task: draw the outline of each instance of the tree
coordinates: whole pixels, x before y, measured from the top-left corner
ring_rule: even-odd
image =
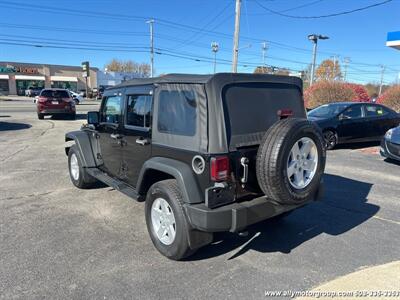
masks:
[[[316,70],[316,72],[315,76],[317,81],[320,80],[340,80],[342,76],[339,61],[334,62],[333,60],[328,59],[326,60],[325,60],[320,64]]]
[[[314,108],[323,104],[335,102],[340,102],[349,101],[355,97],[356,97],[356,93],[354,91],[351,87],[347,86],[341,82],[335,81],[328,81],[324,80],[316,83],[304,91],[305,106],[308,108]]]
[[[394,85],[386,90],[383,94],[379,97],[377,102],[385,105],[393,109],[398,112],[400,112],[400,85]]]
[[[139,77],[149,77],[150,75],[150,65],[146,63],[138,63],[131,60],[126,60],[126,61],[113,58],[109,63],[104,66],[106,67],[108,71],[113,72],[114,72],[137,73]]]
[[[370,98],[377,98],[379,93],[380,85],[380,83],[369,83],[365,85],[365,89],[366,89]],[[382,93],[383,93],[391,86],[385,85],[383,85],[382,88]]]
[[[290,73],[290,71],[288,69],[284,68],[280,68],[269,66],[258,66],[254,71],[255,74],[266,74],[285,75],[289,75]]]

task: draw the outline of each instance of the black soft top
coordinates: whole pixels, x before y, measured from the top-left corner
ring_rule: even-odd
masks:
[[[191,137],[160,133],[154,126],[152,141],[162,145],[174,145],[179,148],[207,153],[225,153],[237,147],[247,146],[259,144],[268,126],[277,120],[277,110],[281,108],[292,108],[296,117],[306,117],[302,97],[302,79],[295,77],[264,74],[220,73],[211,75],[177,74],[170,74],[153,78],[140,78],[127,81],[111,88],[106,89],[105,96],[124,90],[129,93],[134,91],[139,92],[154,90],[154,114],[153,123],[157,124],[159,95],[163,90],[195,90],[198,103],[198,129],[195,136]],[[252,98],[266,100],[257,102],[256,106],[266,114],[262,115],[262,123],[255,132],[250,133],[234,130],[238,128],[249,131],[254,127],[253,123],[261,121],[253,120],[252,116],[244,116],[242,111]],[[233,87],[239,87],[243,85],[256,86],[260,83],[266,86],[261,94],[255,89],[236,91]],[[224,96],[228,92],[232,103],[239,103],[232,110],[229,104],[224,108]],[[284,91],[277,96],[276,91]],[[294,94],[287,94],[294,90]],[[229,114],[224,113],[227,108]]]
[[[302,88],[302,80],[297,77],[263,74],[235,73],[218,73],[216,74],[210,74],[206,75],[196,74],[169,74],[151,78],[140,78],[129,80],[108,89],[109,90],[133,86],[148,85],[183,83],[184,84],[205,84],[218,88],[223,88],[226,84],[240,82],[258,82],[281,83],[294,84]]]

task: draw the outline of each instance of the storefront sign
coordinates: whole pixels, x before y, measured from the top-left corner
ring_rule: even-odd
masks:
[[[0,67],[0,73],[11,73],[28,74],[39,74],[39,72],[37,68],[29,67],[24,67],[7,65],[6,67]]]

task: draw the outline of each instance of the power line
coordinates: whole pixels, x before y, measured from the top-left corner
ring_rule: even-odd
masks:
[[[324,15],[310,16],[304,16],[290,15],[273,10],[263,5],[258,1],[254,0],[254,2],[267,11],[273,14],[275,14],[283,17],[299,19],[313,19],[324,18],[333,17],[350,14],[353,13],[365,10],[379,6],[386,4],[393,1],[394,0],[387,0],[370,5],[350,10],[341,12],[328,14]]]
[[[279,11],[279,13],[283,13],[286,12],[303,8],[311,6],[319,3],[326,0],[315,0],[317,1],[308,2],[310,3],[305,3],[305,4],[294,7],[293,7]],[[270,13],[252,13],[248,15],[263,15],[272,14],[272,12],[268,12]]]

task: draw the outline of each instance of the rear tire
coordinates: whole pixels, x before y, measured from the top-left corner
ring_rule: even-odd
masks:
[[[256,163],[257,179],[260,187],[267,197],[281,204],[302,204],[314,198],[317,193],[324,170],[325,166],[326,154],[323,137],[318,127],[313,123],[305,119],[298,119],[290,118],[279,121],[269,128],[262,141],[258,150]]]
[[[75,145],[72,145],[68,152],[68,163],[70,178],[73,184],[77,187],[81,189],[85,189],[93,187],[97,182],[95,178],[88,174],[83,166],[79,151]]]
[[[171,179],[158,182],[152,185],[147,193],[145,205],[145,215],[148,232],[155,247],[161,254],[172,260],[180,260],[196,252],[189,247],[190,226],[183,207],[183,198],[179,187],[175,179]]]
[[[44,115],[40,113],[38,113],[38,118],[39,120],[43,120],[44,119]]]

